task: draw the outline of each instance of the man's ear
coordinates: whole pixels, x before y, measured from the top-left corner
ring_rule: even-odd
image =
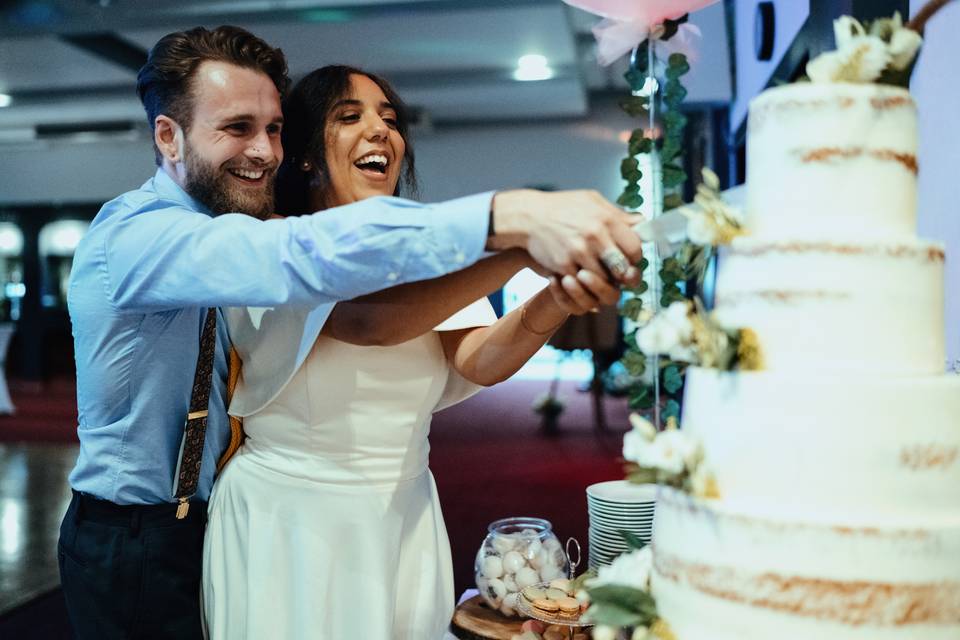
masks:
[[[154,141],[161,154],[169,161],[174,164],[183,161],[183,150],[184,134],[182,129],[179,124],[168,116],[162,114],[155,117],[154,136]]]

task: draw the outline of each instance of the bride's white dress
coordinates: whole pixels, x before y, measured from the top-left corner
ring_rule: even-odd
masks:
[[[449,368],[436,330],[401,345],[389,347],[358,347],[320,336],[293,375],[263,408],[243,419],[248,439],[218,478],[211,497],[204,552],[203,597],[208,636],[216,640],[265,639],[300,639],[429,640],[442,637],[453,613],[454,599],[450,549],[433,478],[428,468],[428,434],[432,412],[476,391]],[[437,331],[491,324],[496,318],[485,298],[450,318]],[[259,390],[248,388],[244,392],[255,396]]]

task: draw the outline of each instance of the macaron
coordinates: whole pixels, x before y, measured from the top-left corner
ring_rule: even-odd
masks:
[[[565,616],[577,616],[580,612],[580,603],[576,598],[570,597],[564,597],[556,601],[561,614]]]
[[[557,601],[544,598],[540,598],[533,601],[532,603],[533,607],[540,611],[550,614],[556,614],[559,609],[559,604]]]

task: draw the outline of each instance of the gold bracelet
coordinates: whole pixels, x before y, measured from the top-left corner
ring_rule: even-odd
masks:
[[[569,316],[568,313],[559,323],[545,331],[538,331],[531,327],[531,326],[528,322],[526,315],[528,308],[528,304],[524,303],[521,308],[520,319],[521,326],[527,331],[532,334],[540,336],[551,334],[560,328],[565,323]]]

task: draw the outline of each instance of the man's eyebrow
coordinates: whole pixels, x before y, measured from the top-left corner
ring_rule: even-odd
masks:
[[[254,120],[257,118],[252,114],[240,113],[242,114],[231,114],[224,116],[220,119],[221,124],[228,124],[238,122],[244,122]],[[282,114],[270,121],[274,124],[283,124],[284,120]]]

